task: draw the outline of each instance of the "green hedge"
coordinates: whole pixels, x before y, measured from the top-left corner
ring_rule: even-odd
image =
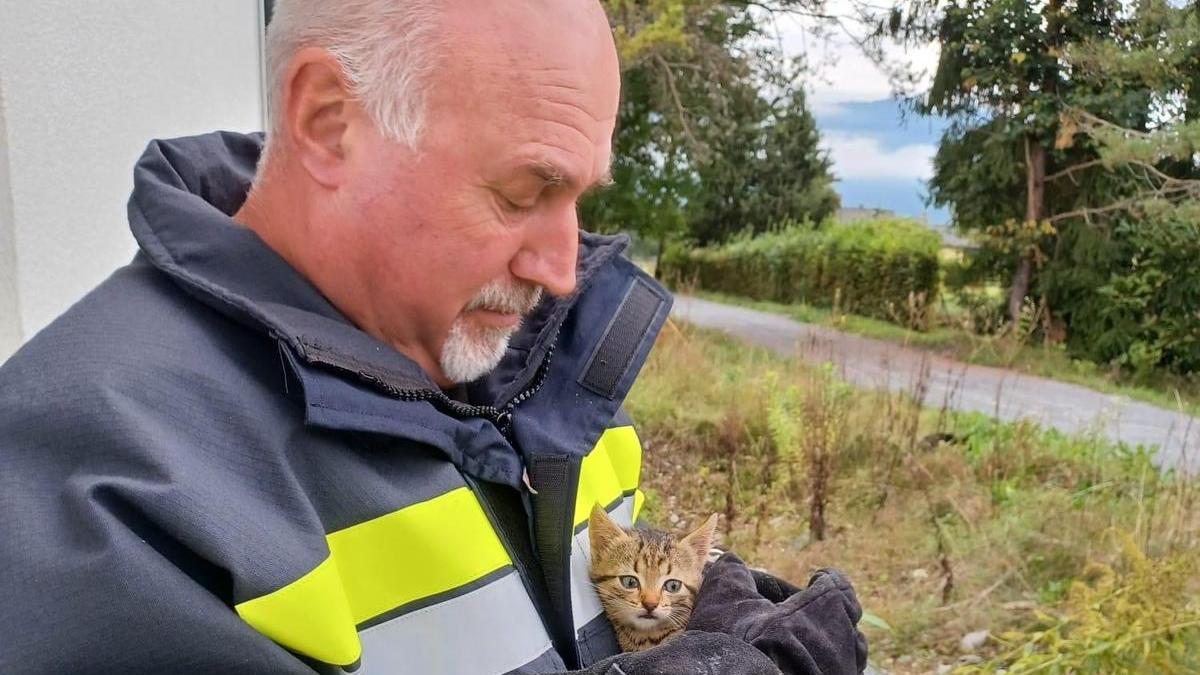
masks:
[[[924,328],[929,306],[937,297],[940,236],[918,223],[900,218],[836,224],[818,229],[799,225],[751,238],[741,238],[717,247],[691,248],[676,244],[668,248],[662,258],[660,276],[670,283],[763,300],[830,307],[836,305],[842,311],[877,317]]]
[[[1059,234],[1062,252],[1043,269],[1039,282],[1058,318],[1067,323],[1067,345],[1073,355],[1098,363],[1115,363],[1129,371],[1152,378],[1160,368],[1184,375],[1200,373],[1200,274],[1196,273],[1200,252],[1200,224],[1193,219],[1169,213],[1162,217],[1147,213],[1138,218],[1121,219],[1108,228],[1076,227]]]

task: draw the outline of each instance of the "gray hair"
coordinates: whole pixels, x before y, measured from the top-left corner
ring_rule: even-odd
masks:
[[[281,137],[284,124],[283,102],[286,71],[292,59],[300,50],[311,47],[325,48],[337,58],[354,95],[361,103],[381,133],[388,138],[415,148],[425,123],[426,109],[424,92],[426,76],[435,63],[438,0],[277,0],[265,44],[269,124],[264,160],[279,149],[271,139]]]

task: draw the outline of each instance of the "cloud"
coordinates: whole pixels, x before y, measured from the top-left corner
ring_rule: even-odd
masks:
[[[842,30],[835,28],[819,31],[813,19],[791,16],[785,16],[778,19],[776,27],[779,40],[788,56],[804,56],[812,71],[807,84],[810,104],[815,112],[828,114],[837,110],[841,103],[878,101],[892,97],[894,91],[888,73],[864,54],[859,46]],[[918,81],[919,86],[928,84],[938,61],[939,47],[936,43],[916,49],[905,50],[894,46],[886,47],[884,51],[890,67],[898,67],[906,63],[924,74]],[[831,14],[847,16],[853,12],[852,4],[847,0],[828,0],[826,10]],[[865,28],[848,25],[850,32],[865,32]]]
[[[878,138],[835,132],[826,132],[822,138],[822,145],[828,149],[834,164],[833,170],[837,177],[844,179],[861,179],[865,178],[907,180],[919,179],[926,180],[932,175],[932,159],[936,151],[936,146],[929,144],[911,144],[889,149],[885,148]]]

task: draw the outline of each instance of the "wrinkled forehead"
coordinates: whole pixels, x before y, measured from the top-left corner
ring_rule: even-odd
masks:
[[[435,84],[442,90],[441,102],[476,118],[481,127],[504,132],[513,143],[539,143],[581,159],[590,158],[595,179],[607,170],[620,93],[620,73],[611,31],[600,4],[594,0],[523,0],[485,3],[453,3],[444,18],[444,38],[448,41],[445,66]]]

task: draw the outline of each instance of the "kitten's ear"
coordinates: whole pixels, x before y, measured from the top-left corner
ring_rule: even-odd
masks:
[[[594,506],[589,518],[589,535],[592,551],[602,551],[617,542],[629,537],[610,517],[603,507],[598,502]]]
[[[706,560],[712,545],[718,520],[718,515],[714,513],[700,526],[680,541],[681,546],[693,550],[700,560]]]

